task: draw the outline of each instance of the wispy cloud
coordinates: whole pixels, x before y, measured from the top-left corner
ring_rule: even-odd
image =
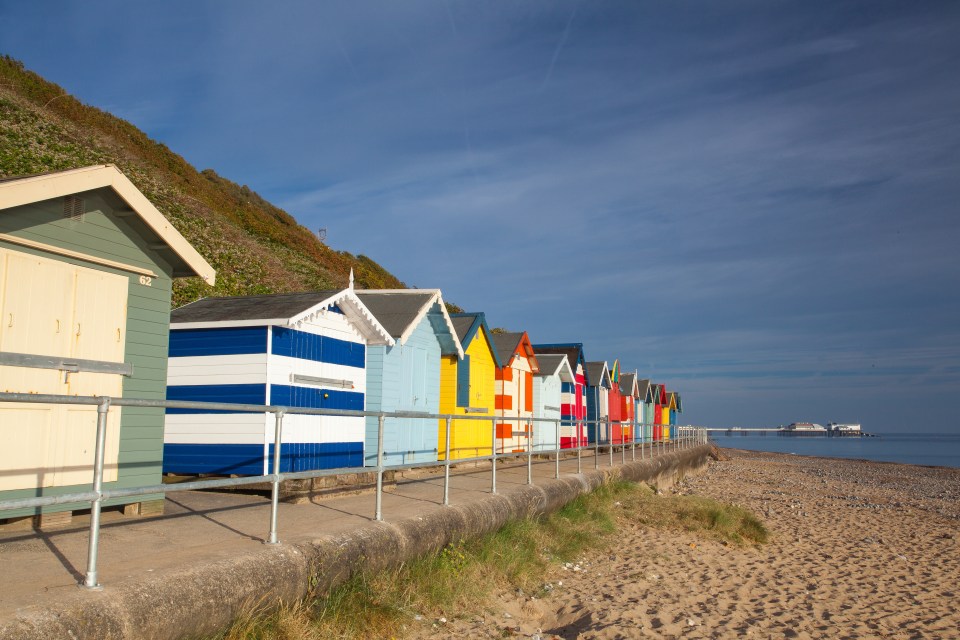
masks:
[[[576,14],[576,6],[574,6],[566,23],[560,39],[550,61],[546,74],[540,88],[541,92],[548,85],[558,58],[568,37],[572,23]]]

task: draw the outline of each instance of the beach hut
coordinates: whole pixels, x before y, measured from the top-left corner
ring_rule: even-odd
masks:
[[[662,406],[662,411],[661,422],[663,427],[662,431],[664,440],[669,440],[671,431],[671,416],[672,404],[674,400],[674,393],[664,390],[664,403]]]
[[[639,400],[639,389],[636,373],[622,373],[620,379],[621,411],[622,439],[624,443],[634,442],[636,439],[634,428],[635,429],[637,418],[637,404]]]
[[[595,362],[587,362],[585,367],[587,384],[587,422],[588,440],[589,444],[600,443],[609,443],[609,434],[607,422],[609,415],[609,408],[608,395],[611,384],[608,367],[605,361],[597,361]]]
[[[554,343],[550,344],[534,344],[533,348],[536,355],[565,355],[574,374],[574,383],[562,383],[561,414],[562,418],[561,433],[561,448],[570,448],[587,445],[587,434],[585,422],[587,413],[587,402],[585,360],[582,343]]]
[[[663,384],[653,384],[653,414],[652,418],[653,428],[653,440],[658,441],[663,440],[663,430],[662,426],[663,406],[666,402],[665,397],[665,389]]]
[[[558,354],[537,354],[540,371],[533,379],[533,399],[534,417],[562,421],[563,385],[574,385],[575,378],[566,355]],[[558,442],[557,425],[553,423],[535,422],[533,441],[535,450],[556,450]]]
[[[463,359],[464,354],[439,290],[357,290],[356,295],[395,341],[393,345],[371,345],[367,349],[366,406],[367,411],[440,413],[440,364],[442,355]],[[435,419],[401,418],[387,417],[384,422],[383,463],[388,465],[437,461],[439,442]],[[366,466],[375,466],[377,462],[379,418],[369,415],[366,419],[365,452],[364,461]]]
[[[682,395],[677,391],[675,395],[676,405],[676,412],[675,410],[676,415],[675,419],[677,424],[679,420],[679,414],[682,414],[683,412]]]
[[[533,416],[533,378],[539,371],[539,365],[526,332],[514,333],[493,333],[492,340],[501,364],[495,374],[495,407],[500,420],[497,425],[496,436],[496,446],[499,453],[519,452],[527,450],[528,440],[532,439],[532,422],[524,420]]]
[[[648,418],[648,408],[651,398],[651,387],[649,379],[642,379],[637,382],[638,387],[635,413],[637,422],[636,428],[635,439],[642,442],[651,440],[652,435],[649,427]],[[650,413],[652,416],[652,409]]]
[[[467,416],[495,416],[495,373],[501,364],[491,338],[493,334],[487,324],[483,313],[460,313],[449,315],[464,353],[463,359],[450,355],[444,355],[441,359],[441,380],[440,413]],[[479,420],[453,419],[451,423],[450,440],[450,458],[457,459],[490,455],[492,450],[493,429],[491,421]],[[439,420],[438,457],[442,460],[446,460],[446,420]]]
[[[215,271],[127,178],[113,165],[98,166],[0,181],[0,391],[36,394],[126,396],[158,400],[165,398],[168,330],[173,279],[197,275],[212,285]],[[97,417],[96,406],[0,403],[0,500],[57,495],[89,490],[92,481]],[[104,490],[160,484],[163,443],[163,412],[161,408],[113,407],[108,412],[105,451]],[[69,521],[71,510],[89,507],[88,503],[5,511],[0,518],[40,515],[40,524]],[[105,504],[126,504],[125,513],[162,513],[162,495],[151,495],[108,500]]]
[[[647,395],[644,406],[644,434],[645,438],[649,443],[656,439],[657,432],[656,428],[657,416],[656,404],[659,391],[656,383],[650,382]]]
[[[619,360],[615,359],[609,370],[610,380],[611,385],[607,395],[608,399],[608,413],[610,421],[610,442],[613,444],[623,444],[623,438],[622,428],[623,410],[622,398],[620,388],[621,375],[620,370]]]
[[[350,288],[339,290],[240,297],[205,298],[172,311],[171,320],[167,398],[177,400],[279,405],[290,407],[365,410],[367,350],[368,346],[391,346],[396,342],[354,293],[351,276]],[[164,470],[169,473],[261,475],[270,472],[274,438],[273,414],[167,409],[164,443]],[[358,467],[364,464],[365,419],[361,417],[307,415],[291,413],[283,418],[281,472],[292,472],[342,467]]]
[[[679,403],[679,394],[676,392],[667,392],[667,406],[669,410],[668,419],[667,423],[670,427],[670,431],[676,435],[677,418]]]

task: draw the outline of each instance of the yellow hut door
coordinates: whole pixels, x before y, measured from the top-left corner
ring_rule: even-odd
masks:
[[[123,363],[128,278],[10,250],[0,249],[0,351],[7,353]],[[0,433],[4,446],[0,451],[0,490],[83,484],[91,482],[96,422],[96,407],[38,404],[0,403]],[[120,396],[122,392],[122,377],[118,374],[83,372],[66,374],[63,370],[20,366],[0,366],[0,390],[23,393]],[[119,443],[119,407],[109,413],[105,480],[116,480]]]

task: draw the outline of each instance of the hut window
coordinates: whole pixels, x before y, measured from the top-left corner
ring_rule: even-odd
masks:
[[[64,196],[63,205],[63,217],[72,221],[83,222],[85,211],[85,201],[81,197],[74,195]]]

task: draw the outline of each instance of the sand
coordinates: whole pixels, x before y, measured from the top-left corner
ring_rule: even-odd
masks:
[[[541,599],[518,593],[500,593],[485,615],[441,622],[414,631],[413,637],[630,638],[960,638],[960,551],[957,539],[960,522],[960,470],[726,450],[729,460],[711,462],[708,470],[677,485],[672,492],[700,494],[744,506],[759,514],[772,533],[772,540],[761,547],[728,545],[691,534],[630,526],[619,533],[616,549],[583,557],[575,566],[557,568],[546,579],[552,591]]]

